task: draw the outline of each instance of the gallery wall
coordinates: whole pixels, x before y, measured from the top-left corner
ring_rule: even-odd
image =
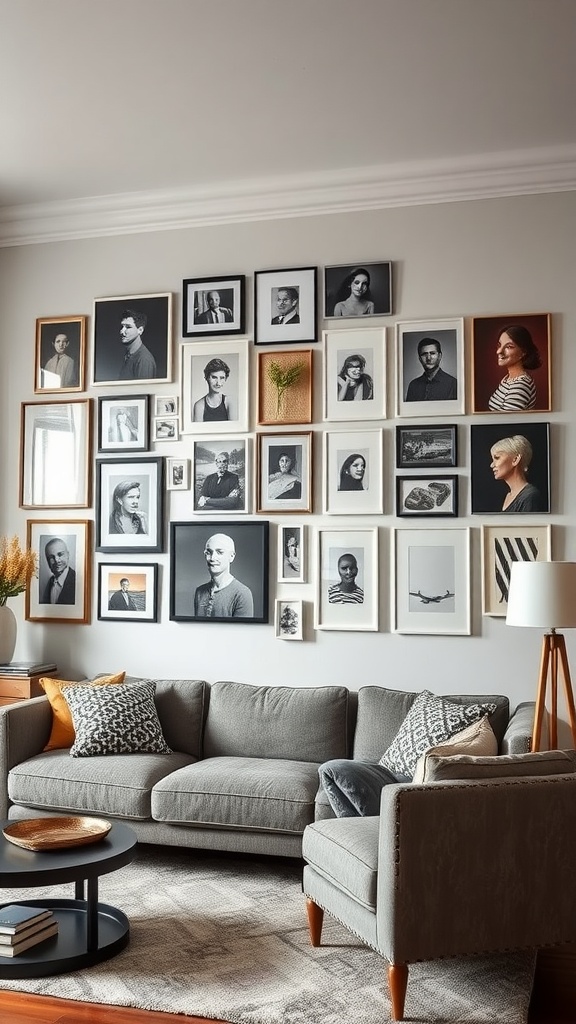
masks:
[[[247,279],[247,337],[252,339],[254,271],[318,265],[321,283],[323,266],[368,261],[393,261],[393,316],[369,321],[387,329],[388,417],[379,424],[357,422],[352,429],[383,428],[384,515],[322,515],[322,432],[344,426],[322,421],[322,328],[366,326],[354,321],[323,321],[319,302],[318,341],[314,348],[313,424],[289,429],[314,431],[314,513],[293,518],[306,523],[309,552],[306,584],[276,584],[276,531],[291,518],[266,515],[270,523],[270,624],[178,622],[169,620],[169,562],[167,525],[164,552],[153,556],[134,556],[132,561],[159,562],[159,620],[157,624],[99,621],[96,614],[97,563],[112,556],[92,553],[92,617],[88,626],[24,622],[24,597],[11,601],[18,618],[17,659],[55,660],[62,674],[72,678],[125,668],[133,674],[174,677],[226,678],[255,683],[306,685],[341,683],[354,688],[369,683],[404,689],[428,687],[439,692],[496,692],[508,694],[513,705],[534,696],[541,640],[539,631],[507,628],[504,619],[482,616],[480,540],[482,524],[503,524],[505,517],[470,514],[470,424],[500,421],[500,416],[470,414],[470,316],[543,312],[552,313],[552,412],[532,414],[536,421],[550,423],[551,514],[531,517],[530,522],[552,525],[553,558],[576,560],[576,428],[573,411],[576,376],[576,302],[574,286],[576,263],[576,193],[566,193],[238,224],[13,247],[0,251],[0,348],[3,358],[1,420],[2,426],[0,532],[25,538],[27,519],[93,519],[95,510],[25,510],[18,507],[21,402],[34,401],[34,354],[36,317],[88,315],[88,381],[90,377],[93,300],[98,297],[172,292],[174,297],[174,382],[145,387],[151,394],[179,394],[182,279],[244,273]],[[458,423],[460,456],[455,471],[459,479],[459,517],[430,524],[430,528],[470,527],[472,635],[468,636],[403,635],[391,633],[391,530],[416,525],[395,515],[395,427],[400,421],[394,418],[394,325],[397,320],[453,318],[466,317],[467,414],[449,419]],[[315,541],[317,528],[351,528],[378,527],[379,549],[379,628],[378,632],[319,631],[312,628],[317,576]],[[273,611],[274,597],[304,600],[304,641],[291,643],[275,638]],[[166,521],[193,520],[191,491],[167,492]],[[149,455],[191,457],[192,437],[184,434],[178,442],[156,442]],[[256,434],[256,351],[250,342],[251,436]],[[119,389],[88,387],[88,396],[117,395]],[[568,651],[576,657],[576,640],[567,635]],[[125,394],[143,391],[138,383],[125,386]],[[508,413],[511,422],[527,417]]]

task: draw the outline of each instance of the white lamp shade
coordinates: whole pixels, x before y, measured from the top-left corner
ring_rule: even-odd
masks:
[[[546,562],[515,562],[512,567],[506,621],[508,625],[549,629],[576,627],[576,562]]]

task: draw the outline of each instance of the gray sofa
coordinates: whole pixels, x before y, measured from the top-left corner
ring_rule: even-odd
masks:
[[[84,814],[124,820],[132,826],[141,842],[301,858],[303,832],[309,823],[334,816],[323,792],[319,791],[318,766],[325,760],[350,757],[377,762],[396,734],[417,694],[365,685],[356,693],[340,686],[298,687],[255,686],[231,681],[157,680],[155,702],[165,738],[173,754],[137,754],[72,758],[67,750],[43,751],[51,729],[51,709],[46,696],[0,708],[0,818],[20,819],[55,814]],[[502,754],[522,753],[529,749],[533,704],[521,704],[510,719],[508,698],[500,696],[450,695],[451,700],[465,704],[479,701],[496,703],[498,709],[489,717]]]

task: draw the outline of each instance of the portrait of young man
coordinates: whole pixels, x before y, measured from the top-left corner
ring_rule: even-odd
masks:
[[[172,339],[171,334],[171,293],[165,294],[96,299],[94,305],[94,325],[93,384],[125,384],[129,382],[163,382],[171,380]]]

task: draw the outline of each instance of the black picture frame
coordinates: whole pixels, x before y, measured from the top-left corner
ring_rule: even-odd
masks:
[[[401,476],[396,476],[396,513],[398,517],[439,518],[454,517],[458,516],[458,475],[422,475]]]
[[[98,619],[106,621],[158,622],[158,563],[100,562],[98,568]],[[128,583],[127,587],[122,586],[124,579]]]
[[[165,460],[160,456],[132,460],[124,459],[96,459],[96,550],[108,553],[156,553],[164,551],[164,474]],[[120,532],[118,518],[113,522],[114,511],[120,515],[119,506],[125,501],[126,519],[131,515],[135,527],[139,519],[142,528],[133,533]]]
[[[170,527],[170,620],[209,623],[215,622],[235,624],[269,623],[269,521],[203,521],[195,522],[171,522]],[[205,547],[210,538],[217,535],[225,535],[232,541],[235,551],[233,575],[242,586],[240,591],[228,594],[230,607],[242,607],[242,603],[252,601],[252,615],[235,614],[233,609],[230,614],[215,614],[210,593],[210,577],[204,553]]]
[[[150,394],[139,394],[141,395],[103,396],[98,398],[98,453],[127,453],[148,451],[150,446],[149,428],[150,420]]]
[[[412,426],[396,425],[396,469],[420,469],[428,467],[454,467],[458,465],[458,445],[457,424],[432,425],[431,424]]]
[[[392,282],[392,261],[362,261],[355,263],[350,263],[324,267],[324,318],[329,319],[359,319],[364,320],[374,316],[390,316],[393,311]],[[363,313],[347,311],[345,303],[351,294],[351,282],[356,274],[361,274],[367,279],[368,289],[365,299],[368,311]]]
[[[494,424],[471,424],[471,514],[500,514],[505,516],[549,513],[551,509],[550,462],[550,424],[546,422],[514,422],[507,421]],[[538,502],[524,503],[524,508],[519,508],[513,503],[503,510],[503,503],[508,493],[504,479],[497,479],[491,466],[492,459],[491,450],[501,440],[518,436],[525,437],[531,446],[532,456],[527,475],[528,482],[538,490]]]
[[[131,383],[157,383],[172,381],[172,293],[153,294],[98,298],[94,300],[92,385],[97,386],[125,386]],[[132,318],[132,330],[138,332],[142,342],[140,350],[141,362],[132,366],[125,363],[125,358],[131,345],[123,341],[122,328],[123,321],[130,318],[135,313],[138,323]]]
[[[254,345],[306,343],[314,343],[318,340],[317,321],[317,267],[303,267],[261,271],[256,271],[254,277]]]
[[[232,275],[209,278],[191,278],[183,280],[182,311],[182,333],[184,337],[233,335],[243,333],[245,328],[245,275]],[[214,292],[219,294],[218,317],[216,321],[210,306],[209,295]]]

